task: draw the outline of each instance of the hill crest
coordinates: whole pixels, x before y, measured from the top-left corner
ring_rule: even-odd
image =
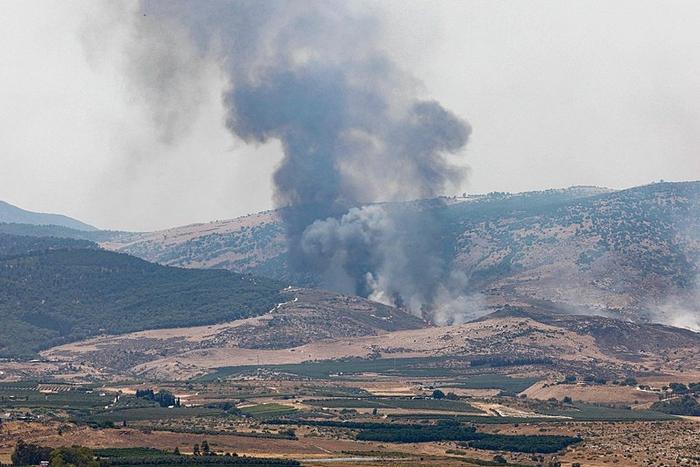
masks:
[[[60,214],[44,213],[29,211],[0,200],[0,223],[10,223],[40,225],[54,225],[84,231],[94,231],[98,230],[97,228],[73,218]]]

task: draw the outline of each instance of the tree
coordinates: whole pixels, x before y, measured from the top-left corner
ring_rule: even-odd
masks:
[[[52,448],[46,447],[42,447],[38,445],[25,443],[21,438],[16,444],[15,449],[11,456],[12,464],[15,465],[39,465],[42,461],[46,461],[50,460]]]
[[[637,386],[638,382],[637,381],[634,377],[628,377],[624,380],[624,384],[628,386]]]
[[[207,440],[204,440],[201,445],[201,448],[202,454],[206,456],[210,455],[210,448]]]
[[[378,414],[378,410],[375,406],[375,408],[373,408],[372,413],[372,415],[376,416]]]
[[[193,447],[193,454],[194,456],[198,456],[202,453],[200,453],[200,449],[199,444],[195,443]]]
[[[673,382],[668,385],[674,394],[684,394],[688,393],[688,389],[686,385],[681,383]]]
[[[445,394],[441,390],[437,389],[433,391],[432,396],[433,399],[443,399],[445,398]]]
[[[459,396],[453,392],[448,392],[445,396],[446,399],[451,400],[459,400]]]
[[[174,455],[179,455],[177,456],[181,455],[180,452],[179,447],[176,446],[173,452]]]
[[[71,447],[63,447],[55,449],[51,452],[49,467],[99,467],[100,463],[95,458],[93,451],[89,448],[78,446]]]

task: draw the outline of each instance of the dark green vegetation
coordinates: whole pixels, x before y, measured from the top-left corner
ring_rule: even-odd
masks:
[[[661,401],[654,403],[651,408],[654,410],[661,412],[675,415],[696,416],[700,416],[700,404],[693,396],[687,395],[674,398],[669,400]]]
[[[12,464],[15,465],[38,465],[43,461],[47,461],[50,459],[52,448],[43,447],[35,444],[30,444],[26,443],[22,440],[18,440],[11,456]]]
[[[241,375],[256,373],[259,369],[317,379],[332,379],[346,378],[366,373],[376,373],[389,376],[419,377],[455,377],[455,382],[448,387],[479,389],[489,388],[517,392],[522,391],[538,380],[534,378],[513,378],[498,374],[479,374],[471,375],[465,374],[465,369],[470,368],[470,358],[458,356],[442,356],[440,357],[431,357],[363,359],[357,358],[338,360],[310,361],[297,364],[231,366],[218,368],[213,372],[200,378],[199,381],[211,381]]]
[[[92,410],[100,408],[112,402],[114,396],[83,387],[79,387],[64,385],[44,385],[40,388],[39,384],[30,382],[22,383],[0,383],[0,408],[8,409],[13,408],[36,408],[78,410]]]
[[[170,453],[163,450],[146,447],[135,447],[131,448],[109,448],[95,449],[94,452],[96,456],[104,458],[136,457],[157,457],[170,454]]]
[[[581,438],[574,437],[551,435],[502,435],[477,432],[473,426],[466,426],[454,419],[440,421],[434,424],[416,424],[330,421],[300,420],[275,420],[267,423],[282,424],[289,424],[293,423],[310,426],[343,428],[353,430],[359,430],[356,436],[356,440],[369,441],[407,443],[447,441],[455,441],[468,442],[470,446],[478,449],[505,450],[515,452],[540,453],[551,453],[560,451],[570,445],[581,441]]]
[[[171,392],[164,390],[160,390],[157,392],[155,392],[151,389],[137,389],[135,394],[137,398],[153,401],[158,403],[160,407],[168,407],[172,406],[176,407],[180,407],[180,400],[174,396]]]
[[[92,248],[53,248],[72,241],[51,239],[32,239],[5,235],[0,238],[0,249],[12,250],[15,256],[0,258],[0,350],[0,356],[29,356],[43,348],[103,333],[121,333],[149,329],[201,325],[263,314],[280,302],[285,300],[276,281],[218,270],[195,270],[166,267],[150,263],[131,256]],[[26,254],[18,254],[19,245],[25,247]]]
[[[77,421],[91,425],[100,426],[118,425],[124,422],[128,422],[150,420],[168,420],[185,419],[193,417],[219,416],[226,414],[223,410],[204,407],[184,407],[178,408],[148,407],[138,407],[140,408],[114,409],[94,412],[82,418],[77,418]]]
[[[292,414],[297,410],[289,406],[272,403],[267,403],[265,404],[259,404],[241,408],[240,412],[246,415],[262,419],[275,417]]]
[[[466,427],[458,425],[435,425],[431,426],[417,425],[386,429],[373,429],[360,431],[357,436],[357,440],[406,443],[441,441],[462,441],[467,446],[478,449],[533,453],[552,453],[557,452],[572,444],[580,442],[581,438],[555,435],[506,435],[483,433],[479,433],[472,427]]]
[[[367,397],[369,398],[341,399],[306,400],[305,403],[314,406],[332,408],[396,408],[418,410],[432,410],[458,412],[476,413],[481,411],[462,401],[439,399],[424,399]]]
[[[12,235],[0,233],[0,259],[34,253],[40,253],[60,249],[96,249],[98,245],[86,240],[78,240],[66,238],[50,237],[43,238],[39,237]]]
[[[103,466],[143,466],[156,465],[160,466],[177,465],[196,465],[200,466],[215,465],[254,466],[270,466],[291,467],[300,466],[299,462],[293,460],[264,458],[255,458],[243,456],[237,456],[236,454],[218,455],[209,450],[209,443],[205,439],[201,446],[197,445],[196,450],[200,451],[193,456],[169,453],[161,450],[150,448],[119,448],[99,449],[94,451],[95,455],[99,458]]]
[[[444,387],[451,388],[476,389],[499,389],[511,393],[518,393],[523,391],[539,380],[539,378],[528,377],[522,378],[516,378],[498,374],[478,374],[465,377],[464,380],[457,383],[450,383]]]
[[[365,429],[360,431],[357,435],[357,440],[368,441],[392,442],[403,443],[428,442],[441,441],[466,441],[474,439],[482,434],[477,434],[475,427],[449,424],[443,425],[386,425],[386,427]]]
[[[285,459],[265,458],[260,457],[216,456],[194,456],[168,455],[159,457],[147,456],[142,458],[136,457],[124,457],[110,458],[102,461],[103,465],[108,466],[159,466],[163,467],[170,466],[194,465],[201,466],[233,465],[243,467],[271,467],[275,466],[286,467],[294,467],[302,465],[297,461]]]
[[[557,435],[510,435],[486,434],[479,438],[471,440],[465,445],[474,448],[479,449],[503,451],[533,453],[554,453],[562,450],[571,445],[582,441],[582,438]]]
[[[207,466],[212,465],[259,466],[270,466],[293,467],[301,465],[297,461],[282,459],[242,457],[235,455],[217,455],[209,450],[209,446],[205,439],[201,447],[207,446],[202,455],[189,456],[179,454],[172,454],[161,450],[150,448],[111,448],[94,450],[79,446],[53,448],[32,444],[19,440],[16,445],[11,457],[14,465],[38,465],[43,461],[49,462],[49,467],[63,467],[67,466],[80,467],[135,466],[175,466],[188,465]]]
[[[34,444],[28,444],[19,439],[11,456],[13,465],[38,465],[42,462],[48,462],[51,467],[100,467],[101,463],[96,458],[92,450],[88,448],[78,446],[54,448],[44,447]]]

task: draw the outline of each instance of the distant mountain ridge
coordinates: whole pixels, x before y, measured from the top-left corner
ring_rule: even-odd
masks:
[[[0,201],[0,223],[12,223],[38,225],[54,225],[84,231],[94,231],[98,230],[97,228],[70,217],[59,214],[41,213],[25,210],[3,201]]]
[[[660,317],[658,310],[669,310],[665,303],[669,297],[683,304],[692,304],[700,285],[700,182],[663,182],[617,191],[594,187],[579,187],[514,194],[504,193],[442,199],[445,203],[432,203],[440,210],[445,234],[445,259],[470,277],[469,290],[484,294],[489,305],[535,305],[590,314],[603,314],[635,320],[658,320],[671,323],[677,320]],[[163,264],[197,268],[222,268],[280,279],[296,285],[316,287],[315,277],[296,277],[287,264],[285,232],[277,211],[268,211],[231,220],[179,227],[158,232],[116,235],[101,245],[106,248],[127,253]],[[430,201],[410,203],[421,209],[430,208]]]

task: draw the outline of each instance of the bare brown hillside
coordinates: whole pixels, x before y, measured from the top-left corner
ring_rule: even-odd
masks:
[[[169,379],[199,376],[217,368],[242,365],[259,366],[354,358],[367,360],[419,358],[430,360],[437,369],[449,368],[465,372],[525,372],[539,375],[594,374],[613,378],[631,374],[696,374],[700,365],[697,350],[700,346],[700,335],[686,330],[651,324],[636,324],[608,318],[580,316],[553,316],[533,310],[507,308],[474,322],[456,326],[426,327],[390,308],[367,308],[367,302],[353,298],[319,297],[311,292],[302,292],[299,300],[285,305],[265,316],[212,326],[146,331],[118,336],[107,336],[53,348],[41,354],[58,366],[81,362],[106,374],[128,374]]]

